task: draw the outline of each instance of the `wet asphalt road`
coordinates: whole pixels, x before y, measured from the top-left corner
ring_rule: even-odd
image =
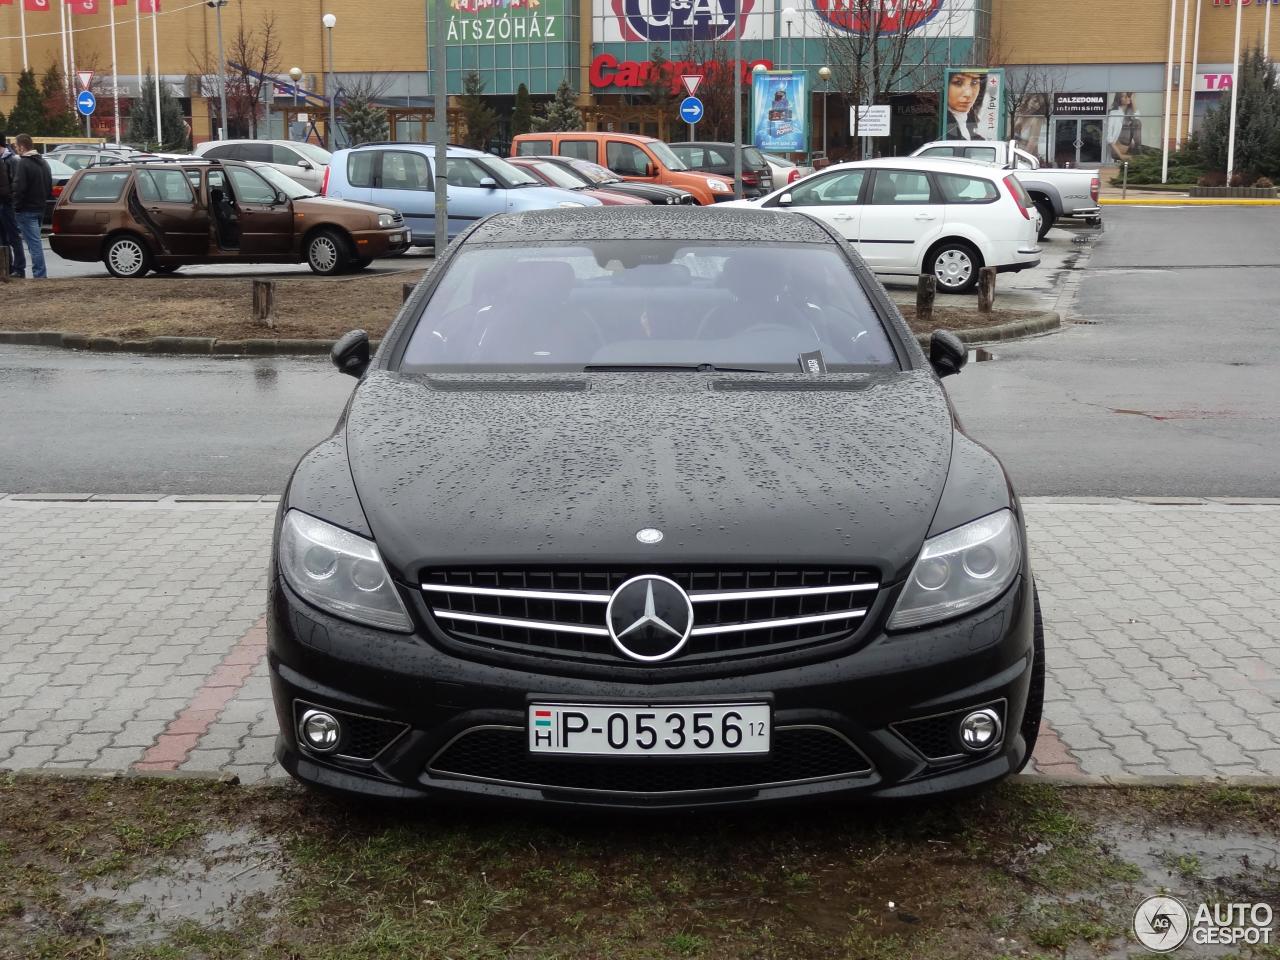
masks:
[[[1024,495],[1129,495],[1280,496],[1280,253],[1274,243],[1280,212],[1271,209],[1217,208],[1112,208],[1083,275],[1075,314],[1089,324],[1071,324],[1060,334],[998,347],[996,361],[971,365],[947,385],[968,430],[998,452]],[[329,432],[354,384],[320,359],[173,359],[0,346],[0,492],[278,493],[298,455]],[[1055,244],[1071,244],[1068,233],[1054,231]]]

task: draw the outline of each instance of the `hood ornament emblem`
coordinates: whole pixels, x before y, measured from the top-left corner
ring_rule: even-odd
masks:
[[[648,545],[659,543],[663,539],[664,535],[661,531],[655,528],[645,528],[638,531],[635,536],[639,542]]]
[[[680,651],[690,637],[693,625],[693,609],[689,597],[681,587],[667,578],[655,575],[641,575],[628,580],[615,591],[606,606],[605,619],[609,634],[618,650],[632,659],[647,662],[665,661]]]

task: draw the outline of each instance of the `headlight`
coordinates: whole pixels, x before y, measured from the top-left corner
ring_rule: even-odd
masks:
[[[412,624],[373,542],[298,511],[292,509],[285,517],[280,536],[279,563],[285,579],[304,599],[318,607],[346,619],[384,629],[411,632]]]
[[[716,192],[730,192],[733,190],[728,183],[722,180],[707,177],[706,181],[708,188]]]
[[[572,201],[562,201],[557,204],[558,207],[565,208],[574,208],[585,207],[586,205],[580,202]]]
[[[680,201],[678,199],[675,195],[671,195],[666,198],[666,204],[676,204]]]
[[[395,225],[395,216],[390,214],[380,214],[378,217],[378,224],[379,228],[389,228]]]
[[[952,617],[985,604],[1002,593],[1017,574],[1021,565],[1021,543],[1018,528],[1012,513],[1006,508],[926,541],[888,622],[890,630],[919,626]]]

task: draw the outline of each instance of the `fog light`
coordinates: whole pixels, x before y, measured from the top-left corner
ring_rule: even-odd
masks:
[[[993,709],[982,709],[968,714],[960,721],[960,737],[963,747],[970,752],[981,752],[999,740],[1001,733],[1001,721],[999,716]]]
[[[317,710],[308,710],[303,715],[299,723],[300,737],[311,750],[320,753],[329,753],[337,750],[341,737],[341,726],[338,720],[330,714]]]

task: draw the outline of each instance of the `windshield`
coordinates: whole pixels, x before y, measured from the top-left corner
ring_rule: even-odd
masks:
[[[307,143],[290,141],[290,147],[300,153],[306,158],[314,163],[322,165],[328,165],[331,161],[331,153],[323,148],[312,144]]]
[[[646,145],[669,170],[675,171],[688,170],[687,166],[676,155],[664,141],[650,141]]]
[[[510,187],[529,185],[543,185],[536,177],[503,159],[495,157],[475,158],[477,163],[491,174],[505,186]]]
[[[589,368],[719,368],[800,373],[800,355],[819,351],[828,369],[835,371],[898,365],[889,337],[845,257],[835,247],[819,244],[776,245],[629,239],[570,245],[538,244],[466,247],[453,259],[417,323],[399,367],[407,372],[580,371]]]
[[[282,192],[291,199],[315,196],[313,191],[305,187],[269,165],[263,164],[253,164],[255,171],[270,183],[272,187]]]
[[[557,164],[544,162],[530,164],[552,182],[552,185],[574,190],[583,189],[585,185],[582,179]]]
[[[50,170],[51,175],[55,177],[68,177],[75,173],[75,169],[63,162],[51,157],[45,157],[44,159]]]
[[[617,175],[607,168],[590,161],[574,159],[569,162],[573,168],[594,183],[608,183],[623,182]]]

